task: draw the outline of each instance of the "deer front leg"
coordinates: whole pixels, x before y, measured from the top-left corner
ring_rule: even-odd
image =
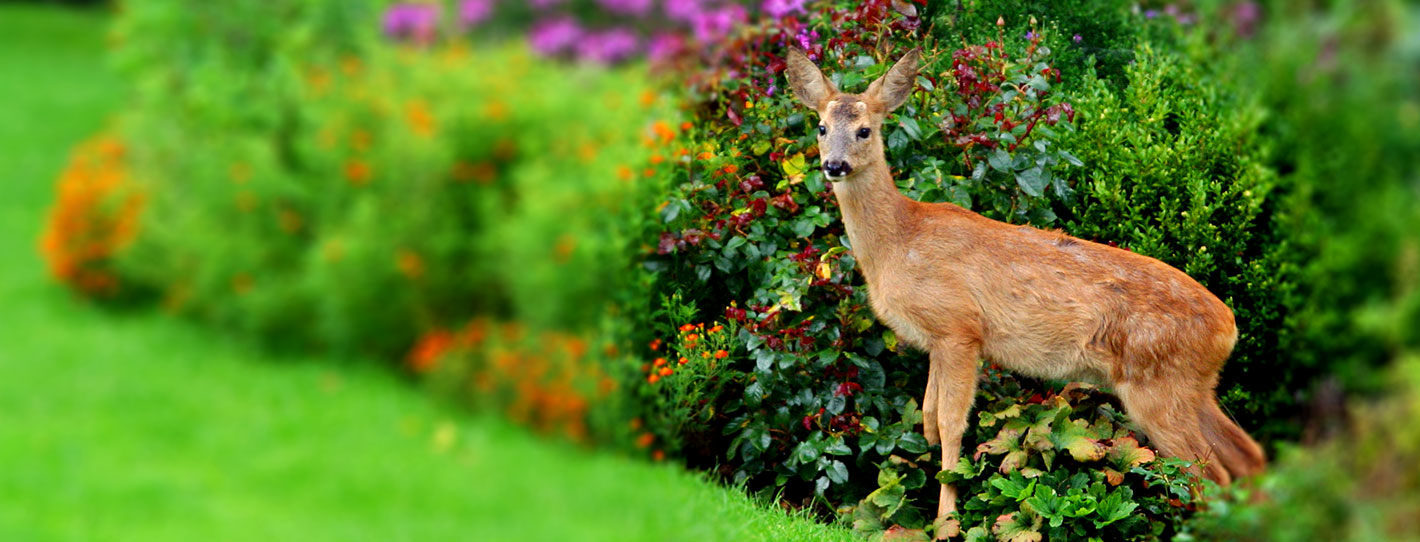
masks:
[[[968,417],[974,398],[977,382],[977,361],[981,352],[976,344],[965,344],[943,341],[930,352],[930,374],[929,393],[935,390],[936,431],[940,439],[943,469],[954,467],[960,458],[962,436],[967,427]],[[938,519],[942,520],[956,511],[956,490],[948,484],[942,484],[938,510]],[[938,532],[938,539],[945,539],[946,531]]]

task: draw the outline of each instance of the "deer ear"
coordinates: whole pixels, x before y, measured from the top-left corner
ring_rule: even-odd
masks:
[[[837,89],[807,57],[799,48],[790,48],[787,57],[787,66],[785,71],[791,88],[798,99],[812,109],[817,110],[832,96],[838,93]]]
[[[914,87],[920,60],[920,48],[914,48],[906,54],[882,76],[870,84],[866,94],[874,98],[884,106],[886,111],[892,111],[906,102]]]

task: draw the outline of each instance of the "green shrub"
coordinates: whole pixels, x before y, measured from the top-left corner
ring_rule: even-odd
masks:
[[[1080,112],[1077,130],[1061,142],[1087,165],[1067,172],[1078,200],[1065,212],[1064,230],[1079,237],[1120,245],[1171,264],[1198,280],[1234,310],[1240,337],[1217,388],[1222,403],[1245,427],[1275,436],[1294,433],[1292,391],[1305,384],[1317,368],[1297,364],[1297,323],[1287,318],[1302,302],[1297,296],[1299,262],[1289,224],[1277,218],[1279,202],[1272,194],[1277,178],[1266,166],[1266,148],[1257,133],[1264,111],[1244,93],[1229,89],[1218,73],[1220,69],[1188,55],[1164,52],[1143,45],[1136,53],[1137,61],[1125,70],[1129,86],[1117,91],[1097,79],[1090,79],[1071,100]]]

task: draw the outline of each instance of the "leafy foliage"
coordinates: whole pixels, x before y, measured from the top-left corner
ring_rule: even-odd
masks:
[[[1079,197],[1066,214],[1065,229],[1078,237],[1115,243],[1175,266],[1203,284],[1233,309],[1240,337],[1217,388],[1222,402],[1247,428],[1282,436],[1295,430],[1292,391],[1309,377],[1308,369],[1297,366],[1289,352],[1297,346],[1298,323],[1287,317],[1301,302],[1295,293],[1301,280],[1298,257],[1291,244],[1298,233],[1276,215],[1281,201],[1272,194],[1278,179],[1266,166],[1266,150],[1256,134],[1264,112],[1243,94],[1227,91],[1217,80],[1220,68],[1191,61],[1187,54],[1162,52],[1143,45],[1137,53],[1137,62],[1125,70],[1130,85],[1116,92],[1097,78],[1086,82],[1074,100],[1081,112],[1077,129],[1061,144],[1075,151],[1086,167],[1066,172]]]

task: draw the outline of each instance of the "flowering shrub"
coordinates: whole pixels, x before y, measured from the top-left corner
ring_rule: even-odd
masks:
[[[275,7],[236,3],[154,2],[126,9],[119,30],[126,37],[119,58],[136,80],[182,82],[140,87],[120,126],[131,142],[129,165],[147,197],[144,233],[114,259],[118,274],[161,295],[168,308],[282,345],[397,358],[426,330],[455,327],[479,315],[536,329],[583,333],[601,326],[612,293],[630,279],[631,258],[624,249],[632,223],[622,213],[656,190],[644,182],[654,119],[671,118],[664,101],[641,74],[630,71],[582,71],[541,60],[518,44],[475,51],[457,39],[418,49],[393,45],[376,35],[374,6],[341,2],[295,2],[290,7],[296,25],[319,25],[361,13],[360,23],[326,29],[316,41],[257,15]]]
[[[119,293],[123,286],[113,268],[113,256],[132,242],[137,233],[144,202],[144,198],[131,181],[125,158],[125,146],[112,135],[102,135],[80,145],[75,149],[67,167],[58,180],[55,206],[51,211],[40,241],[40,247],[52,276],[87,296],[111,296]]]

